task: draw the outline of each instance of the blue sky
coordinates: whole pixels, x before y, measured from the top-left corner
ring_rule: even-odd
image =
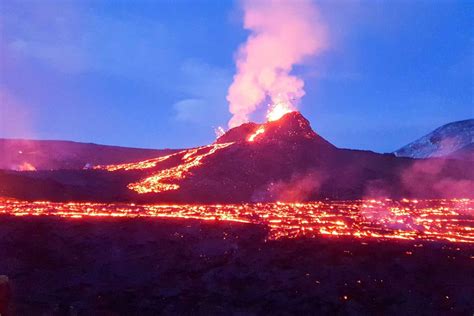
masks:
[[[17,137],[44,139],[61,139],[127,146],[158,148],[179,148],[207,144],[215,138],[214,127],[226,125],[230,116],[225,96],[235,70],[234,55],[237,47],[245,41],[247,34],[242,28],[240,4],[235,1],[80,1],[48,0],[20,1],[2,0],[0,6],[0,137]],[[339,147],[366,149],[383,152],[392,151],[447,122],[474,117],[473,86],[473,20],[474,6],[472,1],[328,1],[316,2],[329,31],[329,48],[322,54],[295,68],[295,72],[304,78],[306,94],[299,108],[318,133]],[[253,118],[259,122],[264,118],[257,115]]]

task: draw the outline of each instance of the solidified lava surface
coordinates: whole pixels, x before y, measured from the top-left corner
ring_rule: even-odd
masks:
[[[191,219],[123,218],[106,217],[73,219],[48,216],[0,216],[0,274],[8,276],[12,292],[11,311],[16,315],[157,315],[186,315],[273,314],[277,315],[310,314],[352,315],[357,314],[414,314],[421,315],[444,314],[470,315],[474,310],[474,303],[471,295],[474,291],[474,247],[468,243],[398,240],[361,239],[350,237],[325,237],[269,240],[267,226],[224,221],[203,221]]]

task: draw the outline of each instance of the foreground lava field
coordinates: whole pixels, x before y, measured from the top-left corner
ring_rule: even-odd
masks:
[[[269,227],[269,239],[277,239],[283,237],[348,236],[361,238],[394,239],[444,241],[464,243],[474,243],[474,200],[466,199],[418,200],[397,200],[326,201],[307,203],[284,203],[209,205],[146,205],[124,204],[76,203],[33,202],[5,199],[0,202],[0,214],[23,216],[31,215],[40,216],[55,216],[75,218],[90,217],[160,217],[222,221],[228,221],[261,224]]]
[[[226,315],[230,313],[290,315],[311,312],[334,315],[375,314],[411,314],[424,315],[441,314],[472,315],[474,303],[470,294],[474,292],[474,199],[321,201],[308,203],[282,203],[205,205],[109,204],[76,202],[66,203],[2,199],[0,203],[0,274],[9,277],[10,308],[11,314],[26,315],[40,314],[53,315]]]
[[[0,219],[0,274],[8,276],[11,290],[10,309],[13,315],[250,315],[291,315],[308,313],[330,315],[407,315],[437,315],[442,314],[471,315],[474,310],[472,295],[474,291],[474,245],[466,242],[411,240],[384,240],[377,238],[332,237],[328,238],[268,238],[271,227],[238,222],[173,218],[127,217],[102,216],[98,217],[67,218],[56,216],[19,216],[3,215]],[[42,206],[43,210],[55,211],[51,206]]]

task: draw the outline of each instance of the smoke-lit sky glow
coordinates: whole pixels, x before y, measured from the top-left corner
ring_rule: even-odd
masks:
[[[176,3],[161,1],[20,1],[2,0],[0,7],[0,137],[19,137],[45,139],[63,139],[138,147],[187,147],[206,144],[213,140],[215,126],[226,126],[231,116],[226,98],[235,70],[236,51],[246,40],[249,33],[243,29],[241,2],[223,1],[180,1]],[[469,1],[383,1],[328,1],[315,2],[327,31],[327,47],[291,72],[304,79],[305,94],[299,107],[317,132],[337,146],[382,151],[392,151],[445,123],[474,117],[473,84],[473,4]],[[251,119],[262,121],[266,113],[264,108],[252,114]]]

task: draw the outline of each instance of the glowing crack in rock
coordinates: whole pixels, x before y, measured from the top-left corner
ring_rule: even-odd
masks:
[[[216,221],[230,221],[265,225],[269,227],[269,239],[306,237],[311,238],[317,237],[392,240],[435,241],[474,244],[474,200],[466,199],[416,200],[369,200],[347,201],[323,201],[307,203],[272,203],[209,205],[153,205],[82,203],[31,202],[7,199],[0,199],[0,215],[25,216],[55,216],[71,218],[96,217],[153,218],[170,218],[193,219]]]
[[[180,189],[179,185],[173,182],[185,179],[190,173],[191,169],[201,165],[203,159],[213,154],[217,151],[226,148],[234,143],[214,143],[214,144],[181,151],[173,154],[140,162],[116,165],[96,166],[95,169],[101,169],[109,171],[130,170],[140,170],[158,167],[159,163],[172,158],[179,158],[180,162],[178,165],[168,168],[160,170],[149,176],[136,182],[131,183],[126,187],[140,194],[149,193],[156,193]]]
[[[105,170],[110,171],[116,171],[123,170],[127,171],[132,170],[140,170],[157,167],[158,163],[159,163],[168,159],[180,153],[174,153],[176,154],[172,154],[151,159],[134,163],[130,163],[110,165],[98,165],[93,167],[93,169]]]
[[[178,184],[163,182],[173,180],[175,181],[184,179],[189,174],[189,170],[198,166],[202,163],[202,159],[213,154],[217,151],[231,145],[233,143],[225,143],[221,144],[213,144],[211,145],[188,150],[182,158],[182,163],[172,168],[161,170],[157,173],[151,176],[137,182],[129,184],[128,188],[135,191],[140,194],[153,192],[157,193],[171,190],[175,190],[179,188]],[[204,151],[204,154],[199,152]]]
[[[265,132],[265,128],[262,126],[260,127],[252,134],[248,137],[248,141],[251,142],[253,142],[257,136],[264,133]]]

